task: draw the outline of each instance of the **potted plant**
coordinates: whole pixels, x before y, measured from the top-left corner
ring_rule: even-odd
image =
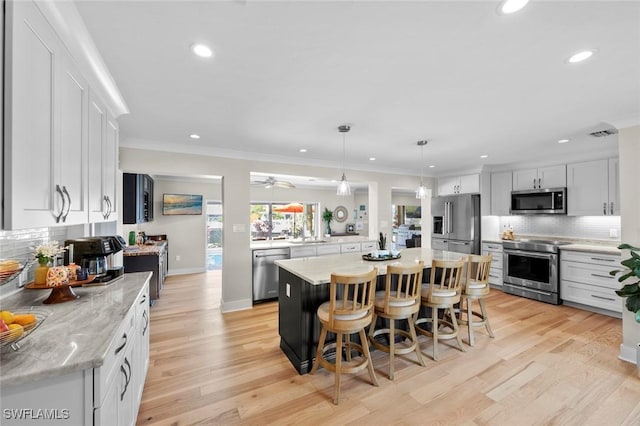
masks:
[[[614,276],[619,273],[623,273],[617,280],[622,283],[629,278],[635,279],[635,281],[624,285],[620,290],[616,290],[616,294],[621,297],[626,297],[625,305],[628,311],[634,313],[636,322],[640,323],[640,256],[637,252],[640,248],[635,247],[628,244],[621,244],[617,248],[630,250],[631,257],[621,261],[621,265],[626,268],[611,271],[610,275]]]
[[[330,210],[325,207],[322,217],[323,221],[326,222],[326,234],[329,235],[331,234],[330,222],[333,220],[333,211]]]

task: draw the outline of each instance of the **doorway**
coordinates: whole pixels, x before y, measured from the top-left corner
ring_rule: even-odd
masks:
[[[215,294],[216,306],[219,306],[222,294],[222,269],[223,247],[222,243],[223,223],[223,217],[222,202],[207,200],[206,207],[206,265],[207,283],[213,287]]]

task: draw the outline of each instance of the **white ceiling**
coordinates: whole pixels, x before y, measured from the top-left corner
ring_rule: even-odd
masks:
[[[339,124],[350,123],[353,129],[346,136],[346,168],[421,174],[419,139],[430,140],[424,151],[424,176],[444,175],[483,167],[501,168],[518,163],[544,163],[570,161],[617,152],[617,137],[596,138],[586,135],[591,131],[614,127],[622,123],[640,124],[640,1],[531,1],[525,9],[509,17],[496,14],[498,1],[321,1],[92,1],[78,1],[78,9],[129,107],[131,114],[120,116],[121,145],[190,152],[201,150],[228,156],[341,167],[343,136],[336,131]],[[193,42],[205,42],[215,50],[215,58],[207,60],[193,56],[188,49]],[[597,48],[596,56],[580,64],[568,64],[565,59],[582,48]],[[198,142],[188,139],[191,132],[202,135]],[[571,143],[557,144],[560,138],[571,138]]]

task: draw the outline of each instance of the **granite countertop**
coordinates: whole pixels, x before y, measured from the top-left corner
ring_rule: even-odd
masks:
[[[43,306],[42,301],[49,296],[50,290],[34,290],[24,289],[0,301],[0,309],[20,312],[20,308],[30,308],[49,313],[44,321],[29,335],[19,342],[20,348],[17,352],[8,347],[1,348],[0,359],[2,367],[0,371],[0,386],[16,385],[62,375],[81,370],[100,367],[120,325],[130,310],[135,308],[135,303],[145,284],[151,276],[151,272],[127,273],[119,280],[107,286],[83,287],[74,287],[74,292],[79,296],[78,300]]]
[[[521,238],[530,239],[555,240],[568,242],[570,244],[561,245],[559,250],[568,250],[607,254],[620,254],[620,250],[616,247],[620,244],[620,241],[608,240],[594,240],[553,236],[540,236],[518,235],[516,241]],[[503,240],[490,238],[481,240],[484,243],[489,243],[502,244]]]
[[[319,245],[334,244],[351,243],[369,241],[378,241],[374,238],[370,238],[365,236],[347,235],[338,236],[326,237],[321,240],[309,240],[305,241],[299,240],[276,240],[252,241],[250,245],[250,249],[286,248],[289,247],[296,247],[310,245]]]
[[[377,267],[379,275],[386,274],[386,266],[390,264],[413,265],[420,260],[424,261],[426,267],[430,266],[433,259],[456,260],[466,256],[465,254],[420,247],[401,250],[401,259],[382,261],[366,261],[362,259],[363,253],[347,253],[323,256],[284,260],[275,260],[277,265],[312,284],[321,284],[330,282],[331,273],[352,274],[358,274],[370,271],[372,267]]]
[[[154,255],[158,255],[162,254],[165,249],[167,244],[166,241],[159,241],[152,244],[137,245],[131,246],[126,246],[123,250],[123,256],[135,256]]]

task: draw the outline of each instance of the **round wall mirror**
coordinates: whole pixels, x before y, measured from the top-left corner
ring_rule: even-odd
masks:
[[[337,207],[336,207],[333,213],[334,217],[337,222],[343,222],[347,219],[348,215],[348,213],[347,209],[343,206],[339,206]]]

